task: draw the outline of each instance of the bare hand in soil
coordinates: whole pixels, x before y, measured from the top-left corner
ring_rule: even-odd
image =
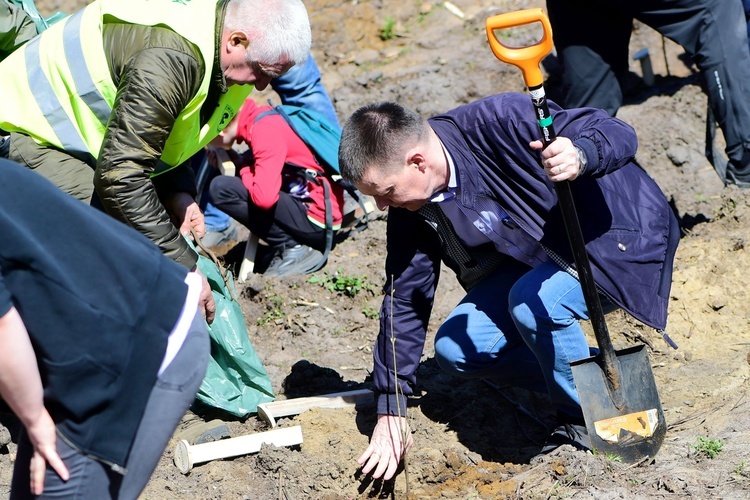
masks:
[[[367,475],[375,467],[372,477],[376,479],[382,478],[389,481],[395,473],[402,458],[413,445],[413,439],[405,418],[392,415],[379,415],[377,424],[374,429],[370,443],[358,460],[359,465],[364,465],[362,472]],[[406,444],[402,441],[406,434]]]

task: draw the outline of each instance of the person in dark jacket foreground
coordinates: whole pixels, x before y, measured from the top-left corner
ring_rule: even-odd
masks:
[[[201,277],[165,257],[155,245],[138,232],[60,191],[43,177],[9,161],[0,159],[0,290],[0,395],[24,424],[19,438],[10,498],[29,498],[44,493],[46,498],[137,498],[149,479],[180,419],[194,399],[206,371],[210,347],[206,325],[198,311]]]
[[[510,93],[488,97],[427,120],[397,104],[388,102],[371,104],[358,109],[345,123],[339,154],[342,175],[365,194],[373,196],[381,209],[390,206],[388,218],[385,297],[380,312],[380,329],[374,351],[374,382],[378,419],[369,445],[359,459],[363,472],[389,479],[413,441],[404,414],[422,352],[442,261],[455,272],[467,294],[436,332],[435,357],[442,369],[463,378],[483,378],[548,394],[559,420],[542,453],[567,443],[586,450],[590,445],[569,362],[591,355],[579,321],[589,318],[554,189],[554,182],[570,181],[593,272],[605,312],[619,307],[656,329],[665,329],[673,259],[679,239],[678,223],[662,191],[634,159],[638,140],[631,126],[594,108],[564,110],[550,102],[558,138],[543,150],[531,100],[524,94]],[[394,362],[397,368],[398,387],[394,379]],[[396,338],[394,361],[391,338]]]

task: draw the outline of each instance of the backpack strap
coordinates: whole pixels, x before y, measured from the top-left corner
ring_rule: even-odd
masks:
[[[332,213],[331,196],[329,184],[320,179],[321,172],[309,169],[303,169],[305,178],[312,182],[322,185],[324,190],[325,216],[325,247],[322,258],[311,271],[312,272],[318,271],[320,269],[325,265],[333,245],[333,226]]]

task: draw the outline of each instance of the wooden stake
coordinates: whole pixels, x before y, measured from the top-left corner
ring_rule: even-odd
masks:
[[[340,408],[369,403],[373,402],[373,392],[367,389],[362,389],[317,396],[291,399],[259,404],[257,408],[258,416],[272,427],[276,426],[276,418],[292,415],[296,415],[313,408]]]
[[[218,168],[221,174],[231,176],[235,176],[236,167],[234,163],[231,159],[228,152],[226,150],[213,146],[209,146],[209,149],[215,153],[217,158],[218,164]]]
[[[278,447],[299,445],[303,443],[303,439],[301,426],[292,427],[279,429],[196,445],[191,445],[185,440],[181,440],[174,449],[173,459],[176,466],[183,474],[187,474],[195,465],[214,460],[259,452],[263,444],[271,444]]]
[[[247,279],[249,275],[253,273],[257,250],[259,242],[259,237],[251,232],[247,241],[245,250],[238,277],[238,282],[242,283]]]

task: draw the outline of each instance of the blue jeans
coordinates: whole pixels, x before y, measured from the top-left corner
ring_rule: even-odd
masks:
[[[561,417],[583,418],[580,403],[575,387],[570,362],[589,357],[591,352],[578,321],[589,319],[581,284],[554,263],[550,262],[531,270],[521,263],[507,265],[472,289],[452,312],[438,330],[435,341],[435,357],[442,369],[461,378],[487,378],[500,383],[548,394],[553,406]],[[605,312],[616,308],[600,295]]]
[[[157,380],[152,389],[126,464],[127,472],[124,476],[110,470],[108,466],[83,454],[58,437],[56,447],[70,474],[70,479],[65,483],[51,467],[47,467],[42,498],[79,499],[92,499],[111,498],[136,499],[146,485],[178,423],[192,403],[205,375],[211,348],[204,318],[198,311],[187,336],[177,355]],[[24,430],[19,437],[17,458],[13,476],[10,499],[14,500],[39,497],[31,496],[29,489],[29,464],[34,450]]]

